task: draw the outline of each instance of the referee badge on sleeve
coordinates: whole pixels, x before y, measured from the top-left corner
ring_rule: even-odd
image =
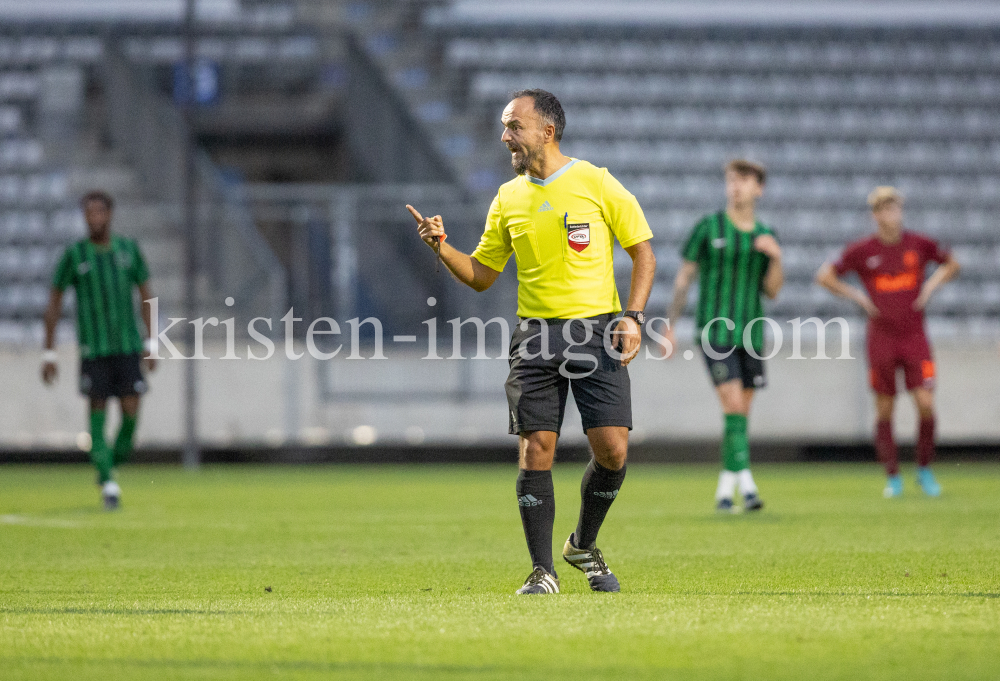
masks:
[[[568,242],[569,246],[576,251],[580,252],[587,248],[590,243],[590,227],[589,223],[580,223],[576,224],[566,224]]]

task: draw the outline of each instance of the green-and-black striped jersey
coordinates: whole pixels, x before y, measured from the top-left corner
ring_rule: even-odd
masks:
[[[711,320],[720,317],[732,320],[736,327],[730,331],[724,322],[718,321],[711,325],[708,339],[714,344],[735,347],[744,347],[743,338],[744,329],[751,320],[764,316],[761,298],[762,281],[770,260],[768,256],[755,250],[753,244],[755,237],[766,234],[774,235],[773,230],[757,221],[752,232],[746,232],[737,228],[723,211],[705,217],[697,223],[682,250],[682,258],[699,264],[699,298],[696,316],[697,337],[695,342],[700,342],[702,331]],[[763,351],[764,331],[765,322],[757,322],[751,329],[751,346],[759,353]]]
[[[81,356],[86,359],[111,355],[140,353],[144,349],[138,327],[133,299],[133,288],[146,282],[149,276],[146,264],[135,241],[112,234],[109,246],[97,246],[87,238],[68,246],[55,271],[53,286],[61,292],[71,285],[76,290],[77,330]]]

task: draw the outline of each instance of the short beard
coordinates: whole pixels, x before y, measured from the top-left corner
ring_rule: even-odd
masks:
[[[538,157],[538,152],[530,147],[522,146],[519,158],[512,153],[511,163],[514,170],[517,175],[524,175]]]

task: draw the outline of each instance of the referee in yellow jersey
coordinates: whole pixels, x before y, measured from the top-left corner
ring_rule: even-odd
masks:
[[[501,186],[492,204],[480,244],[470,256],[447,245],[442,216],[424,218],[413,206],[406,206],[417,221],[420,238],[438,253],[455,278],[479,292],[492,285],[513,253],[517,262],[519,323],[512,334],[506,387],[511,433],[519,436],[519,474],[515,488],[533,570],[517,594],[559,593],[559,583],[553,564],[552,537],[555,509],[551,470],[568,394],[571,388],[594,456],[583,475],[579,523],[564,545],[563,559],[585,573],[592,591],[620,591],[619,583],[595,545],[599,529],[625,478],[629,430],[632,426],[630,382],[626,366],[639,350],[643,312],[654,278],[655,258],[649,243],[652,234],[637,200],[606,169],[563,155],[559,148],[566,117],[556,96],[539,89],[518,91],[502,113],[503,143],[509,148],[517,177]],[[630,295],[623,315],[613,269],[613,243],[616,238],[633,260]]]

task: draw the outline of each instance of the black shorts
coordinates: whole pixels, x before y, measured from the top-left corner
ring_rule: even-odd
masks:
[[[729,355],[723,359],[713,359],[702,347],[702,353],[705,358],[712,380],[715,386],[737,379],[741,380],[744,388],[748,389],[752,388],[757,389],[766,387],[766,379],[763,360],[756,358],[743,348],[713,344],[709,345],[716,354]]]
[[[121,397],[145,394],[147,387],[141,367],[141,354],[121,354],[81,360],[80,371],[80,390],[83,395],[95,399],[106,399],[110,397]]]
[[[542,322],[538,320],[519,321],[512,334],[509,357],[510,373],[505,385],[509,409],[509,433],[514,434],[533,431],[560,432],[570,386],[585,429],[608,426],[632,427],[631,392],[627,368],[609,354],[604,346],[605,327],[615,318],[611,313],[583,320],[546,320],[550,359],[540,356],[542,345]],[[585,323],[590,326],[592,332],[588,341]]]

